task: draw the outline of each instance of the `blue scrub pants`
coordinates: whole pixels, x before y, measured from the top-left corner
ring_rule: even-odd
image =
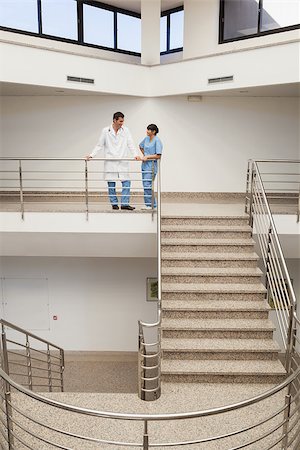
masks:
[[[146,206],[151,207],[152,207],[152,173],[149,169],[145,171],[142,170],[142,179],[144,190],[144,201]],[[156,201],[154,196],[154,200],[153,207],[156,208]],[[154,180],[156,175],[157,174],[154,174]]]
[[[130,189],[131,183],[129,180],[121,181],[122,185],[121,204],[121,206],[127,206],[129,205],[130,195]],[[110,201],[112,205],[118,205],[118,199],[116,195],[116,182],[112,181],[108,182],[108,190]]]

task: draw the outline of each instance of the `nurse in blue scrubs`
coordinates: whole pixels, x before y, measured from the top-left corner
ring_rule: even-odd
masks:
[[[143,139],[139,145],[141,151],[143,155],[142,160],[142,176],[144,191],[144,198],[145,206],[141,209],[151,209],[152,205],[152,180],[154,181],[157,171],[157,160],[161,158],[162,151],[163,147],[162,143],[160,139],[157,135],[159,131],[158,127],[154,124],[147,125],[147,136]],[[156,206],[156,201],[154,197],[154,209]],[[153,160],[154,162],[154,174],[153,171]]]

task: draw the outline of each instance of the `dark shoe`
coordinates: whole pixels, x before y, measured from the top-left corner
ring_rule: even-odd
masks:
[[[135,209],[136,208],[129,205],[122,205],[121,208],[121,210],[127,210],[131,211]]]
[[[117,205],[112,205],[112,209],[115,210],[119,210],[119,206]]]

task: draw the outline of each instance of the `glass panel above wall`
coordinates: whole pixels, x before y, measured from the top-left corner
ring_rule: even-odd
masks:
[[[183,40],[184,18],[184,12],[183,10],[170,14],[170,49],[175,49],[184,47],[183,46]]]
[[[165,52],[167,49],[167,16],[163,16],[160,20],[160,52]]]
[[[278,0],[264,0],[261,15],[261,31],[271,30],[296,25],[300,23],[300,0],[284,0],[286,1]]]
[[[114,13],[111,11],[88,5],[84,3],[83,8],[83,38],[84,42],[110,48],[114,48]]]
[[[133,52],[140,53],[141,51],[141,19],[121,13],[117,13],[117,48],[121,50],[125,50]]]
[[[38,21],[37,0],[0,0],[0,26],[31,32],[38,33]]]
[[[247,36],[258,33],[258,16],[259,4],[258,0],[224,0],[224,34],[223,38],[224,40],[242,37]]]
[[[74,40],[78,40],[77,19],[77,0],[41,0],[42,24],[42,33],[45,34]]]

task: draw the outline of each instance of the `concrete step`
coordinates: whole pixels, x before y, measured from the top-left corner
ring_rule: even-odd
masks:
[[[251,237],[252,229],[250,226],[241,225],[237,226],[232,225],[224,226],[216,225],[214,224],[209,226],[207,225],[177,225],[165,225],[163,224],[161,228],[161,232],[162,237],[167,238],[204,238],[208,239],[213,238],[227,238],[236,239],[234,238],[242,239]]]
[[[189,339],[164,338],[162,342],[163,359],[181,359],[230,360],[274,360],[278,359],[278,354],[280,350],[279,346],[272,340],[264,339],[260,340],[256,339]]]
[[[262,283],[257,284],[225,283],[215,283],[217,284],[209,283],[162,283],[162,292],[165,293],[206,293],[213,294],[211,293],[219,294],[220,298],[222,298],[222,294],[258,294],[262,294],[266,293],[266,289]]]
[[[228,360],[230,361],[218,360],[164,360],[162,363],[162,380],[170,382],[202,382],[209,383],[213,382],[240,383],[279,383],[283,381],[286,375],[285,369],[279,361],[252,360],[242,361]]]
[[[263,319],[268,318],[268,312],[270,309],[269,305],[264,301],[255,301],[248,303],[243,301],[213,300],[208,301],[206,300],[164,300],[162,306],[162,316],[165,318],[216,318],[220,319],[222,318],[226,319],[235,318],[253,318]]]
[[[168,252],[162,251],[162,267],[218,267],[223,268],[228,267],[232,268],[239,267],[239,268],[246,267],[257,267],[257,262],[259,259],[258,254],[249,252],[245,253],[205,253],[185,252],[181,253],[177,252]]]
[[[162,268],[162,282],[169,283],[242,283],[260,283],[261,281],[262,271],[257,268],[209,268],[177,267],[172,268]]]
[[[245,214],[246,215],[232,216],[204,216],[182,215],[165,215],[165,213],[162,217],[162,225],[211,225],[216,226],[221,225],[225,226],[230,225],[248,225],[249,220],[249,216]]]
[[[273,335],[274,327],[273,323],[267,319],[219,319],[175,318],[162,318],[162,338],[202,338],[247,339],[272,339]]]
[[[192,252],[201,253],[205,252],[222,253],[234,252],[235,253],[242,253],[249,252],[253,253],[255,243],[253,239],[205,239],[191,238],[187,239],[161,238],[162,252]]]

